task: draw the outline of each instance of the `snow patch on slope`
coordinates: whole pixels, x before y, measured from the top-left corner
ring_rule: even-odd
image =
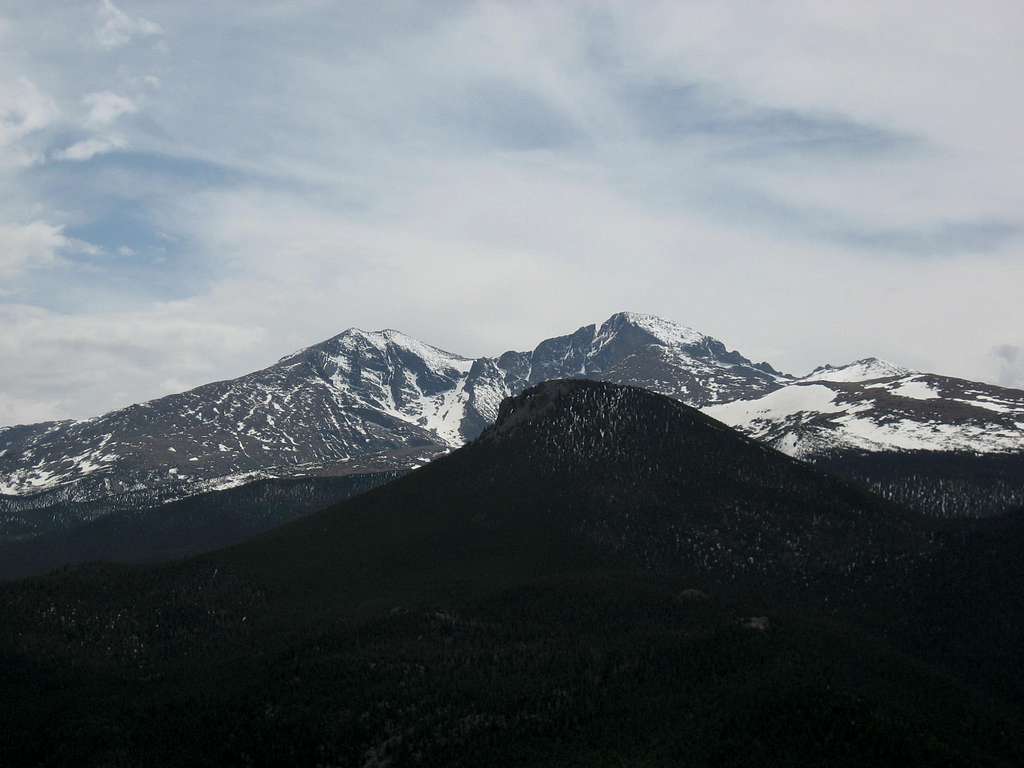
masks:
[[[1014,430],[1003,429],[989,425],[963,425],[945,424],[932,421],[923,422],[910,419],[879,421],[867,418],[845,417],[837,420],[843,426],[840,445],[871,451],[891,450],[914,451],[988,451],[995,452],[1012,450],[1014,446],[1020,447],[1020,434]]]
[[[703,409],[704,413],[731,426],[765,424],[792,417],[801,413],[838,413],[843,411],[844,407],[835,403],[837,392],[824,385],[793,385],[776,390],[758,399],[713,405]]]
[[[897,386],[887,389],[890,393],[897,396],[923,400],[938,399],[943,396],[927,382],[914,378],[901,381]]]
[[[1024,413],[1024,402],[996,401],[990,396],[983,400],[945,397],[936,385],[935,378],[915,375],[898,379],[865,384],[846,382],[809,383],[796,382],[758,399],[710,406],[703,409],[706,414],[798,458],[840,450],[895,451],[1010,452],[1024,450],[1024,437],[1018,424],[995,414]],[[911,401],[901,405],[879,399],[875,393],[891,394]],[[980,412],[969,409],[951,414],[949,406],[978,406]],[[942,380],[950,382],[942,386],[955,386],[955,380]],[[992,412],[991,418],[984,416],[985,410]]]
[[[432,397],[421,396],[420,405],[422,416],[416,421],[427,429],[435,433],[450,447],[459,447],[464,441],[460,430],[468,399],[465,389],[466,385],[466,378],[462,377],[454,389]]]

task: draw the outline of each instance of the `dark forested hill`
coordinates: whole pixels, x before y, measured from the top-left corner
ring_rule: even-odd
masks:
[[[832,453],[810,459],[815,467],[862,485],[878,495],[935,518],[981,518],[1001,514],[1024,504],[1024,453],[991,453],[919,451],[897,452],[848,451]]]
[[[93,561],[144,563],[176,559],[228,546],[388,482],[401,474],[397,471],[327,477],[289,478],[260,480],[235,488],[199,494],[170,502],[136,506],[120,511],[108,511],[109,500],[53,504],[48,507],[49,515],[59,519],[42,521],[36,515],[26,515],[26,523],[52,522],[47,532],[22,539],[0,541],[0,581],[44,573],[58,567]],[[101,507],[101,514],[93,514],[96,506]]]
[[[674,400],[639,389],[592,382],[560,381],[540,385],[502,403],[496,424],[470,445],[375,490],[229,549],[162,567],[91,566],[0,587],[0,719],[0,763],[7,765],[851,765],[1019,765],[1022,759],[1019,689],[964,674],[963,653],[952,666],[914,633],[936,619],[926,569],[947,572],[965,557],[977,571],[971,582],[994,602],[1007,585],[977,557],[973,534],[934,530],[916,516],[750,440]],[[941,627],[948,644],[970,644],[962,616]],[[964,585],[954,581],[947,598],[957,600]]]

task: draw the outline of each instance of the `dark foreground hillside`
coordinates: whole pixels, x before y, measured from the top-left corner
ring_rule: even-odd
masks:
[[[0,765],[79,765],[1020,765],[1020,688],[972,675],[967,612],[949,616],[930,604],[929,582],[970,560],[971,583],[946,579],[944,600],[957,601],[964,589],[985,590],[986,606],[1000,599],[1014,570],[994,571],[974,559],[1012,536],[978,543],[975,534],[935,532],[909,513],[760,446],[677,402],[637,389],[585,382],[553,382],[504,402],[497,424],[473,444],[385,486],[234,548],[161,567],[90,566],[0,588],[0,740]],[[946,649],[927,641],[937,627],[948,641]]]
[[[930,451],[891,452],[846,452],[827,455],[812,460],[815,467],[868,487],[876,494],[924,514],[938,518],[980,518],[996,516],[1024,505],[1024,453],[954,453]]]
[[[399,471],[325,477],[270,479],[260,480],[235,488],[199,494],[167,503],[142,502],[114,512],[106,512],[86,522],[53,526],[42,534],[20,540],[0,541],[0,581],[45,573],[58,567],[96,561],[143,563],[166,561],[226,547],[383,484],[399,476]],[[64,520],[87,519],[82,509],[90,503],[60,502],[32,512],[38,518],[41,512],[51,519]]]

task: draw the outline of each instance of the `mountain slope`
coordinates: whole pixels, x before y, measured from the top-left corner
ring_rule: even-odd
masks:
[[[229,550],[152,570],[94,567],[0,588],[0,714],[10,726],[0,733],[0,756],[8,764],[306,765],[867,765],[1013,765],[1020,760],[1019,711],[867,636],[837,610],[898,586],[915,560],[933,551],[933,539],[910,515],[742,436],[667,397],[606,383],[558,381],[537,386],[502,404],[496,425],[471,444],[387,485]]]
[[[793,456],[808,458],[844,451],[921,451],[991,453],[1007,453],[1024,451],[1024,392],[955,378],[910,372],[870,360],[839,368],[822,369],[762,397],[708,407],[706,413]]]
[[[448,401],[473,362],[428,346],[393,331],[367,333],[353,329],[280,360],[276,365],[234,380],[214,383],[88,420],[19,427],[0,432],[0,491],[9,494],[43,490],[74,483],[80,500],[145,488],[172,486],[193,492],[234,485],[257,477],[356,472],[424,462],[456,441],[458,420],[450,425]]]

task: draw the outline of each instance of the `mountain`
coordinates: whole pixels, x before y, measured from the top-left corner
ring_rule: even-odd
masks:
[[[778,386],[783,377],[765,364],[756,365],[712,338],[653,316],[619,313],[602,324],[541,342],[532,352],[507,352],[495,358],[468,359],[427,345],[397,331],[364,332],[355,328],[284,358],[271,367],[233,380],[218,382],[83,421],[57,422],[0,429],[0,495],[48,494],[31,505],[42,507],[50,501],[82,501],[144,489],[168,498],[237,485],[256,478],[358,473],[375,470],[415,467],[479,434],[495,417],[502,398],[548,378],[579,376],[635,384],[697,404],[760,395]]]
[[[219,382],[123,409],[93,419],[9,428],[0,433],[0,462],[4,473],[0,491],[21,494],[74,484],[78,500],[163,486],[201,490],[229,487],[262,476],[360,472],[400,464],[410,467],[431,458],[454,439],[445,427],[445,403],[468,372],[473,362],[424,345],[396,332],[367,333],[352,330],[289,356],[269,368],[229,381]]]
[[[895,364],[873,357],[869,357],[848,364],[836,366],[831,364],[827,364],[817,367],[808,375],[798,380],[802,381],[831,381],[844,382],[867,381],[883,378],[907,375],[912,371]]]
[[[666,573],[698,575],[732,583],[772,575],[803,591],[809,579],[841,578],[931,546],[918,517],[746,437],[674,399],[636,387],[574,379],[546,381],[502,402],[495,424],[468,445],[388,484],[225,553],[220,561],[229,570],[267,569],[334,606],[340,589],[357,601],[360,588],[377,590],[405,576],[383,574],[373,562],[391,562],[390,549],[400,550],[408,561],[435,564],[439,558],[453,567],[530,569],[535,558],[552,556],[556,562],[608,563]],[[434,588],[414,577],[398,591]],[[341,571],[325,582],[324,572]],[[460,553],[473,553],[468,566]]]
[[[576,377],[634,385],[676,398],[696,407],[750,397],[777,389],[787,378],[765,363],[753,363],[738,352],[730,351],[719,341],[694,330],[654,316],[631,313],[617,313],[599,326],[585,326],[573,334],[543,341],[532,353],[507,353],[498,359],[499,367],[513,374],[507,380],[513,393],[531,385],[553,378]]]
[[[1006,453],[1024,450],[1024,391],[937,375],[912,372],[870,357],[842,367],[825,366],[761,397],[714,405],[705,410],[708,414],[755,437],[792,456],[808,458],[840,451],[929,451],[987,453]]]
[[[121,498],[120,511],[268,478],[358,474],[415,468],[473,439],[495,420],[501,400],[545,380],[572,377],[639,386],[706,410],[712,416],[798,458],[832,464],[835,470],[921,509],[955,509],[965,514],[987,514],[1024,501],[1024,481],[1016,468],[968,457],[1024,455],[1024,392],[907,370],[871,357],[846,366],[823,366],[802,379],[780,373],[766,363],[756,363],[700,332],[650,315],[622,312],[601,323],[540,342],[532,351],[471,359],[433,347],[394,330],[371,332],[353,329],[288,356],[261,371],[115,411],[92,419],[0,428],[0,541],[25,534],[27,516],[65,520],[85,502]],[[905,486],[902,479],[888,480],[907,453],[932,453],[928,479]],[[876,456],[848,472],[844,462],[865,453]],[[923,491],[934,477],[947,492],[937,498]],[[994,492],[978,495],[994,472],[998,477]],[[956,477],[970,475],[966,486]]]
[[[1024,504],[1024,392],[950,377],[914,372],[871,357],[845,366],[825,366],[761,397],[710,406],[704,412],[783,452],[860,483],[886,498],[938,517],[982,517],[1000,513]]]
[[[914,608],[914,637],[876,632],[902,604],[935,602],[917,568],[960,564],[926,521],[753,441],[669,397],[601,382],[552,381],[502,401],[494,426],[468,445],[377,489],[223,551],[155,568],[94,566],[0,587],[0,758],[7,765],[567,765],[926,765],[1020,765],[1019,667],[1008,666],[999,685],[966,676],[942,659],[964,659],[960,625],[947,624],[942,631],[952,656],[906,655],[944,616]],[[1016,587],[987,572],[974,574],[992,602]],[[1002,641],[1000,661],[1020,657],[1010,641]],[[1020,598],[1004,602],[1016,623]]]

